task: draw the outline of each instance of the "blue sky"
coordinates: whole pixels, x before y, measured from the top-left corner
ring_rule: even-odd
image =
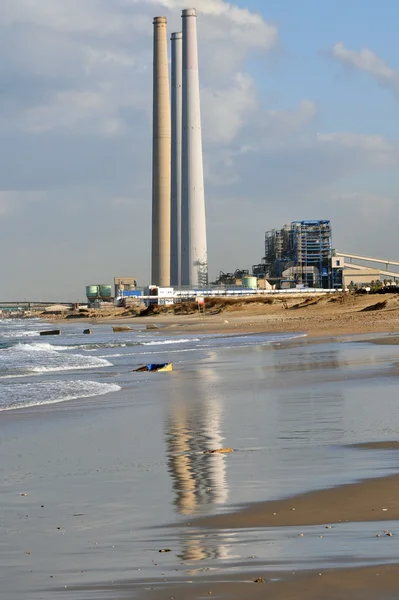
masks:
[[[221,0],[197,0],[210,275],[252,266],[263,256],[264,231],[296,219],[331,218],[334,244],[340,250],[398,259],[395,228],[398,221],[399,58],[396,51],[399,4],[391,0],[240,0],[234,4]],[[180,28],[180,9],[196,5],[188,0],[14,0],[3,0],[0,4],[0,137],[0,297],[83,300],[85,284],[111,282],[114,275],[137,275],[140,285],[148,283],[150,260],[151,211],[151,54],[152,16],[166,14],[171,32]]]

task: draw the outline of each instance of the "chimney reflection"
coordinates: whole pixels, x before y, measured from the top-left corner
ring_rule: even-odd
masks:
[[[217,394],[217,386],[213,385],[218,379],[215,369],[202,369],[195,372],[189,381],[184,380],[184,388],[176,391],[181,399],[175,401],[171,405],[166,424],[166,434],[168,461],[168,469],[172,478],[176,509],[179,514],[188,516],[209,513],[217,505],[226,504],[228,497],[228,489],[226,475],[226,454],[204,454],[204,451],[217,449],[224,446],[224,438],[221,432],[222,416],[222,406]],[[207,558],[221,558],[227,555],[225,547],[214,547],[205,540],[205,536],[197,532],[192,534],[184,533],[183,540],[183,560],[201,560]]]

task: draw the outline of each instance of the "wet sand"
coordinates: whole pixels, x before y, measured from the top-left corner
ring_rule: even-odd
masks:
[[[238,512],[208,517],[195,521],[191,525],[222,529],[261,527],[303,526],[345,522],[387,521],[399,519],[399,474],[387,477],[369,480],[353,484],[348,484],[334,488],[298,495],[288,499],[254,504]]]
[[[369,442],[357,444],[352,445],[351,447],[362,449],[379,450],[399,450],[399,441],[385,441],[383,442]]]
[[[222,583],[210,579],[205,583],[169,585],[159,583],[159,589],[154,583],[134,588],[134,598],[157,600],[165,600],[171,598],[175,600],[201,600],[208,597],[236,600],[309,600],[396,600],[399,595],[399,565],[383,565],[376,567],[353,569],[339,569],[310,572],[305,572],[298,574],[264,573],[260,570],[259,575],[253,575],[241,576]],[[255,578],[264,578],[264,583],[254,583]]]

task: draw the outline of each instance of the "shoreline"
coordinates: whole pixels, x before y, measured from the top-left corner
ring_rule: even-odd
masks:
[[[145,326],[149,324],[164,330],[181,329],[188,333],[220,334],[243,333],[269,333],[302,332],[311,337],[328,337],[342,335],[352,335],[372,333],[391,333],[399,331],[399,296],[395,294],[385,294],[384,296],[347,294],[335,296],[314,296],[303,298],[289,296],[273,299],[269,302],[259,301],[224,303],[214,306],[209,306],[201,316],[196,312],[189,314],[166,313],[162,312],[148,316],[139,316],[123,315],[119,309],[101,315],[101,311],[78,319],[66,319],[62,315],[58,318],[53,315],[48,315],[48,320],[59,326],[65,322],[89,324],[130,325]]]

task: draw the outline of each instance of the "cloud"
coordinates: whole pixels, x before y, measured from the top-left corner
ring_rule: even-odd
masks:
[[[350,192],[342,192],[333,194],[332,199],[335,202],[343,203],[346,211],[351,211],[361,217],[378,217],[389,216],[394,210],[396,205],[397,199],[391,196],[386,196],[374,194],[367,192],[352,191]]]
[[[360,152],[368,159],[377,165],[386,166],[390,166],[397,164],[398,158],[397,148],[395,144],[383,136],[358,134],[346,132],[340,133],[324,134],[318,133],[317,140],[322,144],[326,144],[338,150],[342,149]]]
[[[382,84],[388,85],[398,89],[399,87],[399,72],[392,68],[382,59],[369,49],[364,48],[359,52],[347,49],[342,42],[337,42],[332,49],[332,56],[344,65],[368,73],[378,80]]]
[[[255,83],[252,77],[238,72],[233,78],[231,86],[220,88],[204,88],[201,93],[201,99],[204,116],[204,124],[205,140],[210,143],[223,144],[230,142],[236,138],[243,126],[247,123],[253,112],[258,106],[258,101]]]
[[[291,133],[299,131],[308,124],[313,121],[317,113],[317,105],[312,101],[306,99],[301,101],[297,108],[290,110],[282,110],[284,111],[272,110],[266,111],[264,118],[264,124],[271,130],[279,134],[287,133]]]

